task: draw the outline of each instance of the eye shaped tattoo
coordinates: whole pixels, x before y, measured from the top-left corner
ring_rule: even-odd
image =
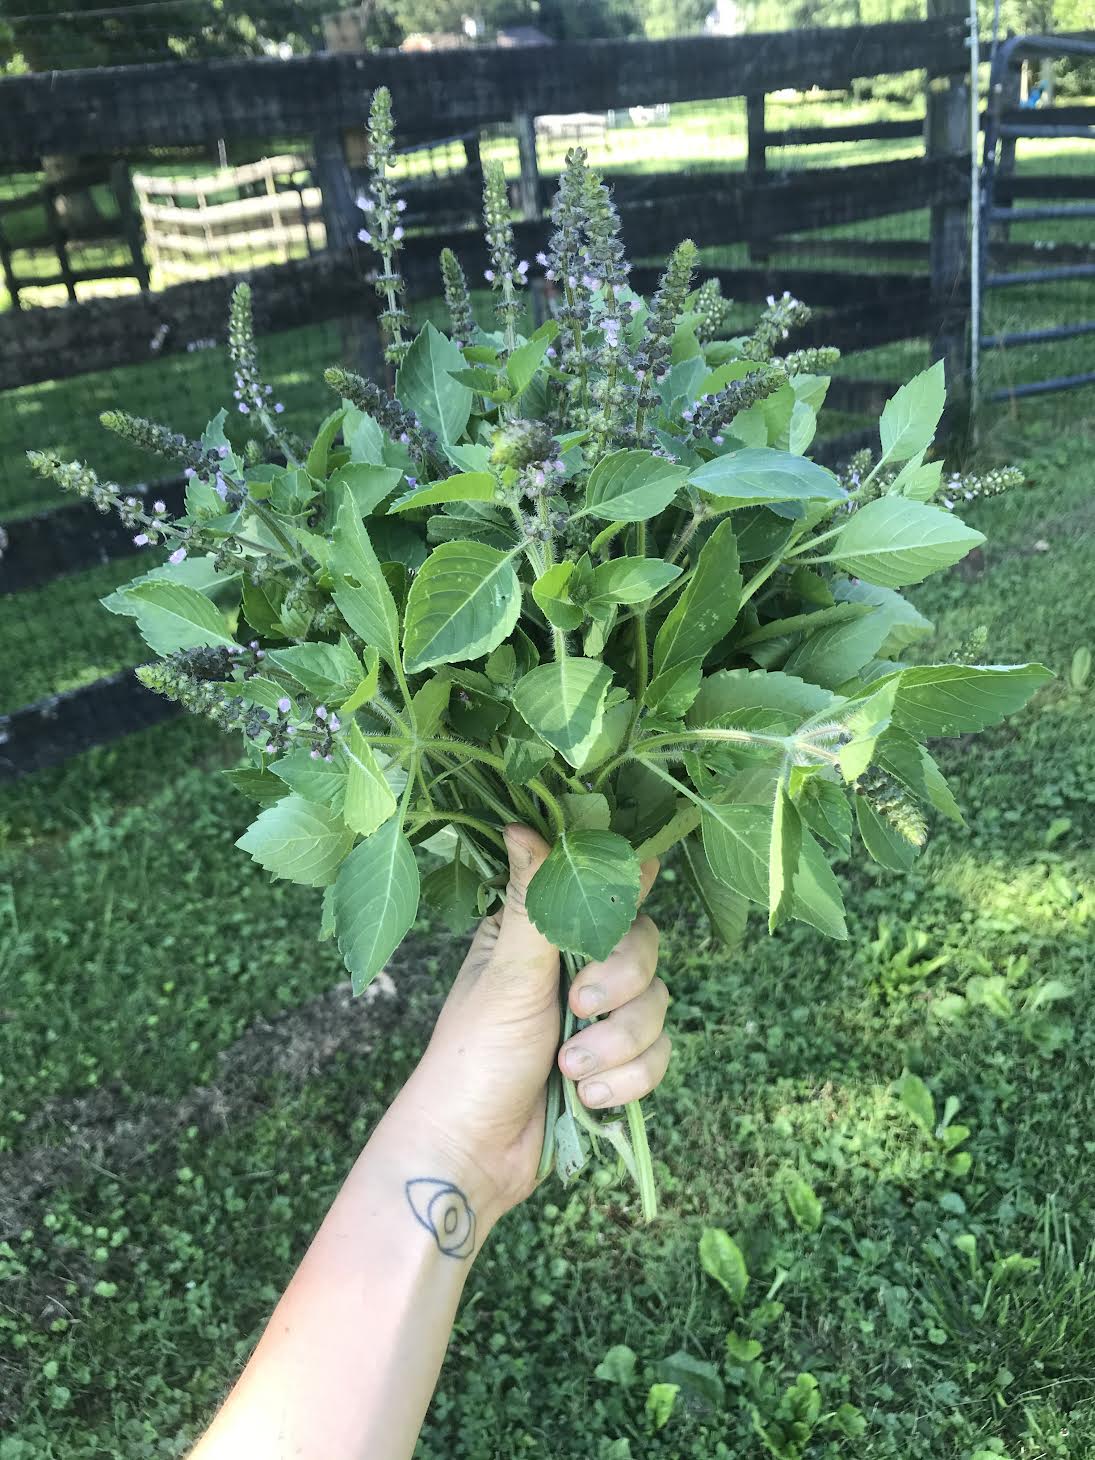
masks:
[[[416,1221],[434,1237],[440,1252],[444,1255],[458,1259],[469,1257],[475,1248],[475,1215],[463,1192],[451,1183],[432,1178],[415,1178],[405,1182],[405,1192]]]

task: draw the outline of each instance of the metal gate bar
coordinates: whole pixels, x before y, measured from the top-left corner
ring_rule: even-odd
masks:
[[[998,205],[997,192],[1010,193],[1011,179],[1000,174],[998,154],[1001,143],[1019,138],[1072,137],[1095,140],[1095,126],[1085,124],[1090,108],[1069,108],[1061,125],[1049,120],[1053,111],[1030,112],[1029,120],[1010,103],[1006,81],[1009,70],[1022,57],[1095,56],[1095,41],[1066,37],[1024,35],[1009,38],[998,48],[991,65],[988,102],[984,120],[984,149],[981,182],[978,286],[973,306],[976,317],[976,337],[981,347],[999,349],[1066,339],[1095,334],[1095,320],[983,337],[981,328],[986,291],[1016,286],[1095,278],[1095,264],[1079,263],[1012,272],[994,272],[991,266],[992,225],[1095,218],[1095,205],[1065,204],[1028,208]],[[1095,384],[1095,370],[996,389],[987,398],[994,401],[1034,396]],[[979,370],[979,349],[971,364],[975,375]]]

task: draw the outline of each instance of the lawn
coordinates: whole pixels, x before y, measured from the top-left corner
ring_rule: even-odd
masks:
[[[769,940],[755,921],[744,950],[728,955],[708,942],[697,908],[669,861],[651,903],[661,927],[676,1059],[649,1112],[664,1213],[651,1229],[638,1228],[632,1192],[609,1172],[565,1191],[551,1184],[499,1227],[474,1273],[419,1451],[422,1460],[818,1457],[956,1460],[1095,1456],[1095,1201],[1092,1063],[1095,1058],[1094,686],[1069,681],[1074,650],[1091,646],[1094,431],[1077,394],[995,415],[981,457],[1021,459],[1031,484],[967,513],[990,541],[976,560],[913,594],[939,626],[930,657],[962,655],[983,625],[994,659],[1043,658],[1059,676],[1020,717],[975,742],[941,744],[938,755],[968,817],[965,831],[938,825],[918,867],[905,877],[848,868],[851,941],[832,945],[800,925]],[[91,1460],[182,1455],[231,1381],[354,1154],[415,1061],[462,950],[428,924],[402,949],[372,1004],[348,1000],[336,953],[313,941],[315,894],[272,883],[231,846],[252,812],[216,778],[225,747],[207,727],[180,722],[107,747],[8,789],[0,816],[0,1430],[0,1460]],[[696,1245],[704,1226],[725,1227],[741,1244],[751,1277],[741,1309],[700,1270]],[[919,1074],[934,1096],[936,1117],[967,1126],[968,1172],[898,1094],[905,1073]],[[820,1386],[820,1417],[811,1438],[787,1440],[785,1391],[803,1373]],[[643,1410],[654,1380],[682,1385],[672,1418],[654,1435]],[[75,598],[50,610],[60,637]],[[751,1417],[754,1407],[775,1448],[765,1452]]]

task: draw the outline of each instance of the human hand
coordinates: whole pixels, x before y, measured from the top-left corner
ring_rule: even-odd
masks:
[[[668,1063],[671,1043],[662,1029],[669,993],[656,973],[658,932],[650,918],[641,914],[607,959],[583,967],[570,989],[569,1005],[578,1018],[604,1017],[576,1033],[560,1048],[559,953],[527,919],[524,891],[550,850],[544,840],[526,826],[505,828],[511,868],[504,910],[482,921],[440,1016],[425,1055],[392,1110],[407,1115],[417,1131],[425,1127],[474,1189],[473,1205],[490,1220],[525,1198],[534,1189],[544,1129],[547,1079],[554,1060],[575,1081],[583,1104],[595,1110],[645,1097],[660,1082]],[[643,864],[640,902],[657,876],[657,861]]]

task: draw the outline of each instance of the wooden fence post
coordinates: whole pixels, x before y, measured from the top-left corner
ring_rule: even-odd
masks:
[[[514,124],[518,145],[520,172],[518,187],[519,206],[523,217],[529,220],[538,219],[541,215],[541,183],[538,167],[535,118],[527,113],[517,113],[514,117]]]
[[[767,170],[766,145],[766,98],[764,92],[754,92],[745,95],[747,144],[746,173],[751,183],[762,184]],[[751,262],[767,263],[770,259],[770,251],[754,238],[751,233],[748,245],[749,258]]]
[[[931,206],[929,252],[932,303],[937,316],[937,331],[932,343],[933,359],[944,359],[948,390],[952,404],[964,399],[968,390],[968,341],[969,308],[968,231],[969,193],[959,182],[969,171],[969,82],[957,68],[952,74],[927,77],[925,129],[925,154],[955,175],[945,180],[946,200]],[[943,18],[965,9],[954,0],[928,0],[928,18]]]

